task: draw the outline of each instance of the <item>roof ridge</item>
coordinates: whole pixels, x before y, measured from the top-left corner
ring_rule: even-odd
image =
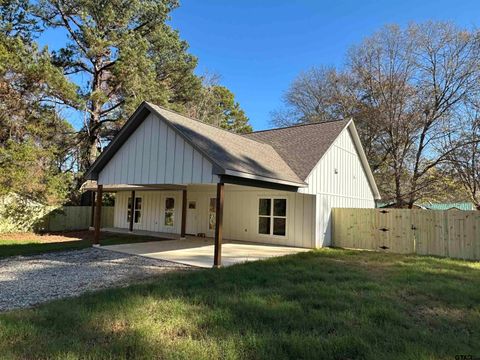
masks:
[[[331,120],[319,122],[308,123],[304,123],[287,126],[283,127],[268,129],[253,131],[249,133],[241,134],[241,136],[242,136],[259,133],[264,132],[270,132],[274,131],[287,129],[292,128],[307,126],[314,125],[320,125],[328,123],[337,122],[346,122],[350,120],[344,119],[338,119],[336,120]]]

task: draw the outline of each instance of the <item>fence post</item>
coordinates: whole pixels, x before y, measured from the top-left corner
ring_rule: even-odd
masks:
[[[449,243],[450,237],[449,230],[448,211],[444,210],[443,212],[444,218],[444,256],[448,257],[449,255]]]
[[[413,216],[415,210],[411,209],[410,208],[409,217],[409,222],[411,225],[412,236],[413,246],[413,253],[416,254],[417,254],[417,243],[418,239],[417,238],[417,234],[416,229],[419,223],[419,221],[416,216]]]

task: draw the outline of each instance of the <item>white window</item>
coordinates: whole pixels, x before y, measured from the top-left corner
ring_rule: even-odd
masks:
[[[258,223],[258,233],[260,234],[280,236],[286,236],[287,205],[287,200],[284,198],[259,198]]]
[[[175,214],[175,198],[173,197],[166,197],[165,200],[165,206],[164,221],[164,225],[169,227],[173,227],[175,219],[174,220]]]
[[[134,216],[134,223],[140,223],[141,218],[142,202],[142,198],[140,197],[135,197]],[[130,223],[131,214],[132,210],[132,198],[130,197],[128,198],[127,213],[127,222]]]
[[[216,222],[216,198],[210,198],[209,200],[208,219],[208,227],[209,231],[213,231],[215,230]]]

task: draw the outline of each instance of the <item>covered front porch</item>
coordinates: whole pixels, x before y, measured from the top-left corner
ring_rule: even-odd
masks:
[[[139,243],[104,246],[103,248],[113,251],[169,261],[204,268],[211,268],[214,261],[214,255],[215,241],[210,238],[203,238],[192,236],[187,236],[186,239],[177,239]],[[222,246],[222,266],[228,266],[241,263],[308,251],[310,249],[265,244],[239,241],[225,240]]]
[[[100,228],[103,199],[103,193],[108,192],[118,193],[119,192],[131,194],[127,199],[126,217],[128,224],[128,228],[123,228],[103,229],[104,231],[123,232],[128,232],[134,234],[135,225],[140,221],[143,211],[142,198],[137,196],[138,192],[152,191],[160,193],[172,194],[176,193],[181,194],[181,208],[179,217],[177,196],[173,195],[162,198],[165,202],[165,206],[162,211],[163,222],[172,232],[168,233],[164,232],[135,229],[137,234],[154,236],[169,239],[178,239],[186,242],[187,215],[187,186],[183,185],[164,184],[156,185],[144,185],[118,184],[108,185],[96,184],[92,182],[83,188],[92,191],[92,215],[91,220],[94,230],[94,245],[100,245],[101,231],[103,230]],[[209,266],[218,267],[222,265],[222,259],[223,221],[224,183],[216,183],[216,194],[214,200],[215,215],[213,220],[214,226],[213,258]],[[179,223],[173,219],[180,217]],[[131,254],[135,254],[135,250],[131,250]],[[179,247],[179,242],[174,245]],[[171,203],[172,208],[169,207]]]
[[[92,222],[95,232],[95,243],[101,245],[101,232],[105,231],[162,238],[161,242],[155,242],[108,249],[168,260],[203,267],[219,266],[305,251],[313,247],[314,217],[310,210],[314,205],[314,197],[281,189],[264,188],[227,183],[183,185],[100,185],[92,182],[86,189],[93,190],[95,201],[92,206]],[[98,228],[101,221],[102,197],[104,192],[115,192],[115,219],[113,228]],[[259,213],[259,206],[266,204],[266,215]]]

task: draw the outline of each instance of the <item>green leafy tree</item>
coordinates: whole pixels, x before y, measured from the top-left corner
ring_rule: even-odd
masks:
[[[11,140],[4,145],[0,147],[0,196],[16,193],[22,196],[50,204],[54,204],[62,202],[68,197],[73,177],[72,172],[63,172],[54,166],[55,160],[54,149],[50,148],[43,148],[31,140],[19,143]]]
[[[247,118],[229,90],[219,85],[208,87],[193,73],[197,60],[187,52],[188,44],[179,38],[179,34],[166,24],[170,12],[179,5],[175,0],[96,1],[84,0],[0,0],[0,167],[0,195],[13,191],[49,202],[61,201],[67,195],[75,200],[85,171],[95,159],[104,144],[112,138],[127,118],[142,101],[146,100],[183,113],[190,111],[192,104],[203,104],[204,120],[240,133],[251,130]],[[53,52],[38,47],[34,40],[46,28],[67,36],[64,46]],[[72,108],[75,117],[84,119],[81,130],[74,129],[62,116],[64,109],[70,114]]]
[[[28,0],[0,0],[0,31],[3,36],[12,37],[18,37],[27,42],[32,41],[32,36],[40,30],[37,20],[30,13],[31,8]]]
[[[65,75],[88,79],[81,84],[80,95],[85,103],[79,103],[76,109],[86,114],[83,128],[79,134],[80,150],[80,172],[85,171],[95,160],[105,140],[109,140],[138,105],[145,100],[180,111],[184,110],[183,105],[192,98],[201,85],[199,79],[193,73],[197,60],[187,52],[187,43],[179,38],[179,34],[166,24],[170,12],[179,4],[174,0],[40,0],[35,7],[34,14],[49,28],[66,30],[69,40],[64,47],[53,53],[54,63],[63,69]]]
[[[187,115],[198,120],[238,133],[247,133],[252,131],[248,118],[243,110],[235,99],[235,95],[227,88],[218,84],[219,75],[206,75],[202,76],[203,84],[201,89],[196,95],[192,101],[187,104]]]
[[[66,197],[66,190],[70,185],[71,172],[66,171],[68,166],[68,159],[73,146],[73,128],[59,116],[52,103],[59,99],[66,103],[74,104],[77,98],[76,87],[65,78],[61,70],[52,64],[47,50],[40,50],[30,39],[19,32],[20,25],[11,26],[11,21],[4,21],[8,13],[3,9],[1,25],[11,30],[0,33],[0,196],[13,192],[47,202],[60,202]],[[16,28],[14,36],[8,34]]]

